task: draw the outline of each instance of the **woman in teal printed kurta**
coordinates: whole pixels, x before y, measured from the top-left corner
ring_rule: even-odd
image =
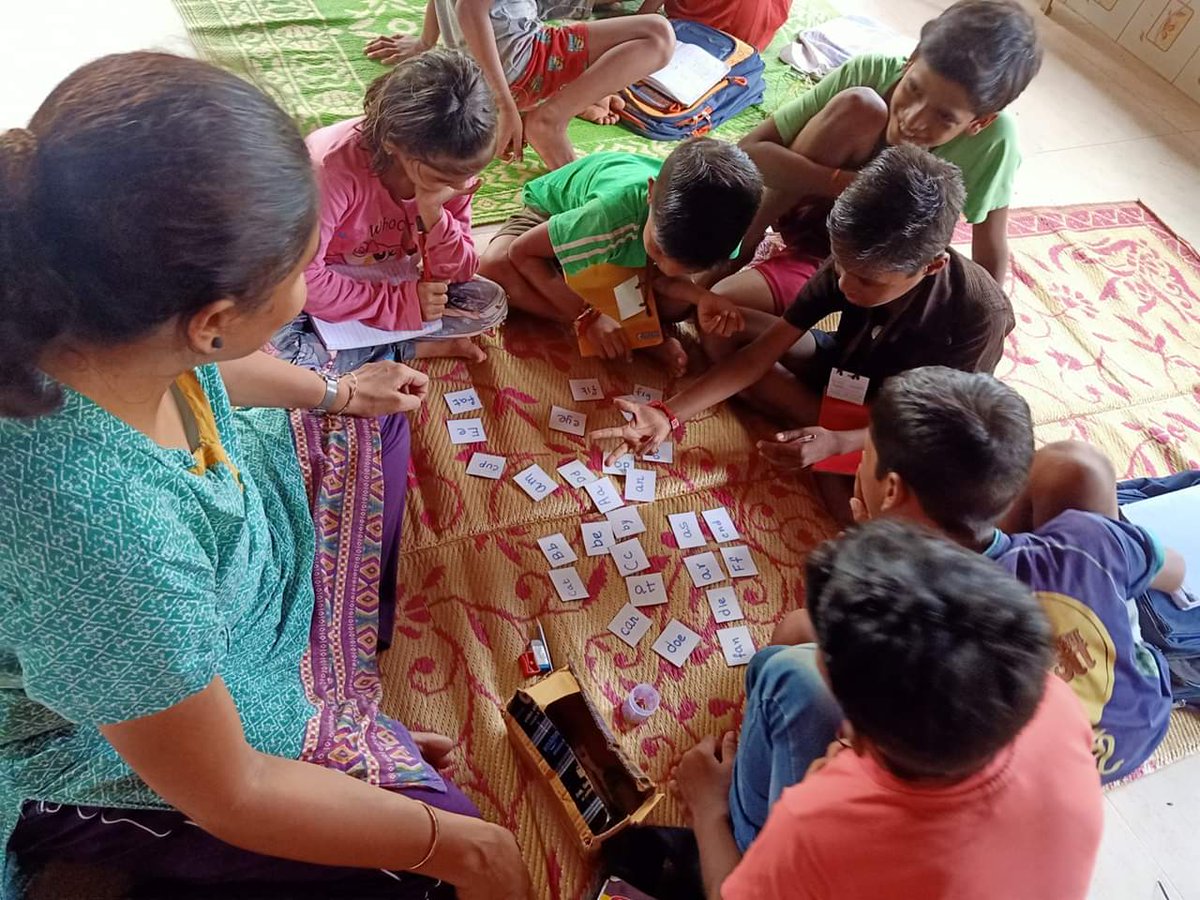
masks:
[[[378,364],[338,384],[255,352],[304,303],[303,268],[313,252],[316,196],[305,146],[287,117],[255,88],[204,63],[154,53],[101,58],[70,76],[45,102],[27,129],[0,134],[0,533],[0,825],[11,854],[70,842],[52,817],[61,808],[81,810],[71,821],[135,821],[143,808],[200,828],[179,828],[185,846],[200,834],[226,867],[164,874],[206,880],[278,856],[280,877],[415,886],[423,894],[440,878],[466,900],[521,896],[527,877],[510,833],[417,795],[382,790],[300,758],[305,726],[315,714],[300,673],[313,616],[313,528],[287,417],[280,409],[233,412],[238,407],[323,407],[373,417],[417,408],[427,379],[401,364]],[[382,879],[379,870],[417,869],[428,878]],[[8,861],[2,896],[13,896],[14,866]],[[168,841],[143,856],[170,857]]]

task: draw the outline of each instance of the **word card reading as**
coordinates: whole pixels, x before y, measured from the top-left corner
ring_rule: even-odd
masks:
[[[649,568],[650,564],[639,540],[635,538],[624,542],[615,544],[609,551],[622,576],[628,576],[642,571]]]
[[[613,525],[607,521],[599,522],[581,523],[581,534],[586,556],[595,556],[606,555],[611,547],[616,543]]]
[[[732,667],[748,664],[755,651],[753,640],[747,626],[739,626],[734,628],[721,629],[717,633],[727,664]]]
[[[558,486],[538,464],[533,464],[516,475],[512,480],[536,502],[541,500],[555,491]]]
[[[695,587],[702,587],[723,581],[726,577],[714,553],[706,552],[688,557],[685,557],[684,562]]]
[[[450,420],[446,421],[451,443],[455,445],[482,442],[486,442],[486,436],[482,419],[475,418],[473,419]]]
[[[579,436],[583,436],[586,432],[586,415],[557,406],[552,406],[550,414],[549,425],[551,429]]]
[[[651,620],[640,612],[630,604],[626,604],[608,625],[608,630],[630,647],[634,649],[651,627]]]
[[[740,536],[726,508],[720,507],[714,509],[704,510],[702,514],[715,540],[719,543],[723,543],[739,539]]]
[[[494,479],[499,479],[503,474],[506,464],[506,457],[476,452],[472,456],[466,470],[468,475]]]
[[[693,512],[668,515],[668,519],[676,540],[679,549],[689,549],[704,546],[707,542],[701,530],[697,515]]]
[[[603,399],[604,393],[599,381],[595,379],[570,379],[569,383],[573,401],[594,401]]]
[[[549,576],[562,601],[574,601],[588,598],[587,589],[575,567],[570,567],[550,570]]]
[[[658,654],[677,667],[681,667],[699,644],[701,639],[699,635],[678,620],[672,619],[667,625],[653,645],[653,650]]]
[[[643,607],[663,604],[669,602],[664,582],[661,573],[650,573],[650,574],[627,577],[625,580],[630,603],[636,607]]]
[[[483,406],[474,387],[463,390],[445,393],[444,398],[452,415],[473,411],[481,410]]]
[[[719,624],[742,620],[744,617],[733,586],[727,586],[708,590],[707,597],[715,621]]]
[[[552,534],[538,539],[538,545],[552,568],[560,567],[575,562],[578,558],[562,533]]]
[[[599,476],[594,473],[582,462],[575,460],[558,467],[557,471],[567,483],[577,488],[596,480]]]
[[[758,571],[748,547],[744,545],[738,545],[731,547],[724,547],[720,549],[731,578],[750,577],[758,575]]]

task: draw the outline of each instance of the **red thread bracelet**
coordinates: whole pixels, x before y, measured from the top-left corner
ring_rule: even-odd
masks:
[[[648,404],[649,407],[659,410],[667,416],[672,435],[676,442],[682,442],[686,433],[686,426],[670,408],[664,402],[655,400]]]

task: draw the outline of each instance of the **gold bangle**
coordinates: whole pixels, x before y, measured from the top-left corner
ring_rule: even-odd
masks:
[[[420,861],[416,865],[409,867],[408,871],[414,872],[420,869],[429,862],[437,850],[440,834],[440,828],[438,819],[434,810],[427,802],[417,800],[425,810],[430,820],[432,831],[431,841],[428,851]]]
[[[338,410],[329,412],[332,415],[339,415],[343,414],[353,400],[357,387],[357,377],[355,372],[350,372],[343,376],[350,380],[348,396],[344,404]]]

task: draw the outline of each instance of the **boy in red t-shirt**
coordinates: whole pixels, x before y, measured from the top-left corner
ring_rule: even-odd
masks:
[[[644,0],[638,12],[642,14],[654,13],[664,6],[668,18],[696,21],[732,35],[752,45],[759,51],[764,51],[787,19],[790,12],[791,0],[708,0]]]

